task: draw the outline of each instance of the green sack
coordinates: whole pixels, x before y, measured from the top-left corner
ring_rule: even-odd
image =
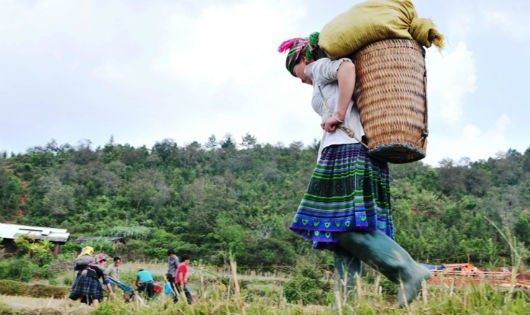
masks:
[[[368,0],[354,6],[325,25],[320,34],[319,45],[331,59],[351,55],[364,46],[379,40],[390,39],[413,39],[428,47],[434,44],[439,47],[443,47],[443,36],[435,29],[433,21],[429,19],[418,18],[414,6],[410,0]]]

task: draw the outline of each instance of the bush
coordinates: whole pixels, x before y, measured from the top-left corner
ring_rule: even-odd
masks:
[[[0,280],[0,293],[6,295],[24,295],[27,285],[24,284],[20,282],[11,280]]]
[[[328,299],[328,294],[331,290],[330,285],[321,279],[323,277],[322,273],[318,271],[318,266],[306,264],[307,265],[298,266],[295,276],[290,280],[285,282],[283,290],[284,295],[288,302],[295,303],[301,301],[305,304],[325,304],[329,303]]]
[[[124,249],[127,253],[127,257],[131,260],[137,260],[145,258],[144,254],[144,250],[147,246],[147,242],[140,240],[130,240],[124,247]]]
[[[61,257],[53,261],[48,264],[48,272],[56,274],[58,274],[62,272],[69,271],[73,270],[74,264],[74,260],[72,259],[65,259]]]
[[[60,251],[62,255],[67,256],[77,256],[77,254],[81,251],[82,247],[81,244],[77,244],[72,242],[66,242],[65,244],[61,246]]]
[[[0,280],[0,294],[9,295],[25,296],[40,297],[48,297],[63,298],[67,295],[69,291],[68,287],[57,286],[36,284],[37,285],[29,285],[21,282],[10,280]]]
[[[14,310],[7,305],[0,302],[0,314],[7,315],[12,315],[19,314],[19,312]]]
[[[291,266],[295,264],[296,255],[290,245],[283,241],[270,238],[268,239],[258,240],[254,240],[246,244],[246,250],[238,258],[238,263],[245,266],[252,266],[252,268],[262,271],[274,271],[278,265],[287,266]]]
[[[37,252],[33,253],[32,258],[32,260],[35,264],[40,265],[46,265],[50,263],[50,262],[54,260],[54,257],[52,253],[48,251],[46,252]]]
[[[63,279],[63,284],[66,286],[72,286],[73,282],[73,278],[66,276]]]
[[[123,237],[129,239],[148,239],[151,234],[151,230],[149,228],[141,226],[126,227],[122,226],[116,226],[104,230],[99,232],[98,234],[104,236],[118,236]]]
[[[97,238],[83,243],[82,245],[81,243],[81,248],[88,246],[89,246],[93,247],[95,254],[104,252],[110,255],[114,255],[114,250],[112,242],[102,237],[101,238]]]
[[[63,298],[67,296],[69,292],[70,288],[66,287],[50,285],[34,284],[36,285],[31,285],[27,286],[26,295],[34,297],[46,297]]]
[[[12,259],[5,259],[0,262],[0,279],[6,279],[17,280],[27,282],[32,278],[37,277],[41,277],[41,271],[39,267],[27,258],[14,258]]]

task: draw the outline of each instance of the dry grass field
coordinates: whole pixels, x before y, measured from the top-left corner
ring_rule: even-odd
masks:
[[[278,274],[258,274],[254,272],[246,275],[240,275],[230,270],[220,270],[196,265],[191,269],[190,286],[191,290],[199,293],[195,304],[187,305],[182,300],[175,304],[162,294],[157,295],[151,302],[141,299],[126,303],[119,290],[97,308],[91,307],[65,298],[59,299],[0,295],[0,314],[25,315],[33,314],[50,315],[69,314],[73,315],[126,314],[141,314],[152,315],[169,314],[196,315],[209,314],[230,315],[234,314],[251,315],[265,314],[269,315],[330,314],[368,314],[372,315],[389,314],[423,314],[429,315],[462,314],[506,314],[511,315],[530,314],[530,292],[524,287],[515,288],[497,285],[493,286],[488,279],[476,279],[472,277],[462,277],[452,274],[434,276],[420,296],[410,307],[399,309],[395,306],[395,295],[382,292],[379,282],[370,283],[363,279],[357,287],[355,293],[342,302],[342,308],[338,309],[333,303],[318,305],[304,305],[300,303],[288,303],[282,292],[287,275]],[[138,262],[123,264],[123,281],[132,286],[135,272],[141,267],[152,271],[159,284],[166,267],[165,263]],[[67,279],[73,276],[71,272],[66,272],[57,279]],[[221,277],[229,282],[220,282]]]

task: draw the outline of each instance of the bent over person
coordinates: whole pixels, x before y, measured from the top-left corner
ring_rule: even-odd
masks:
[[[136,276],[135,285],[137,286],[138,290],[139,293],[145,292],[148,298],[152,298],[153,297],[155,293],[154,288],[154,279],[152,274],[150,271],[140,268],[137,273]]]
[[[367,153],[367,149],[360,143],[364,133],[357,108],[353,101],[353,93],[355,85],[355,66],[349,58],[330,60],[318,46],[318,33],[314,33],[308,38],[296,38],[285,41],[279,47],[280,52],[287,52],[286,67],[290,74],[305,83],[313,86],[311,106],[321,118],[320,127],[323,133],[318,154],[317,164],[310,179],[309,184],[290,226],[291,230],[313,242],[314,249],[326,249],[334,252],[336,269],[341,276],[348,272],[348,287],[353,288],[353,276],[362,272],[362,261],[375,268],[396,284],[403,283],[404,291],[399,293],[399,307],[412,302],[421,287],[422,282],[430,276],[428,270],[415,262],[405,249],[393,240],[393,228],[390,206],[389,173],[388,164],[371,158]]]
[[[74,270],[78,272],[71,289],[69,298],[73,300],[79,300],[83,303],[95,306],[99,305],[99,303],[103,298],[103,289],[100,282],[100,278],[106,286],[109,292],[112,293],[112,289],[106,275],[103,270],[106,260],[106,256],[98,255],[96,259],[92,256],[94,252],[93,247],[88,246],[83,248],[81,254],[76,258]]]

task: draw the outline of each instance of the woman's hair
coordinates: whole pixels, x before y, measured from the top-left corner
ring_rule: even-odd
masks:
[[[295,65],[301,61],[304,56],[306,60],[312,61],[317,60],[324,57],[327,57],[323,50],[318,46],[319,38],[319,32],[314,32],[307,38],[293,38],[285,41],[279,46],[278,51],[281,52],[289,51],[286,58],[286,67],[289,72],[294,76],[296,76],[293,71]]]
[[[322,58],[326,58],[328,57],[326,53],[319,47],[321,46],[317,46],[313,52],[312,56],[314,61]]]

